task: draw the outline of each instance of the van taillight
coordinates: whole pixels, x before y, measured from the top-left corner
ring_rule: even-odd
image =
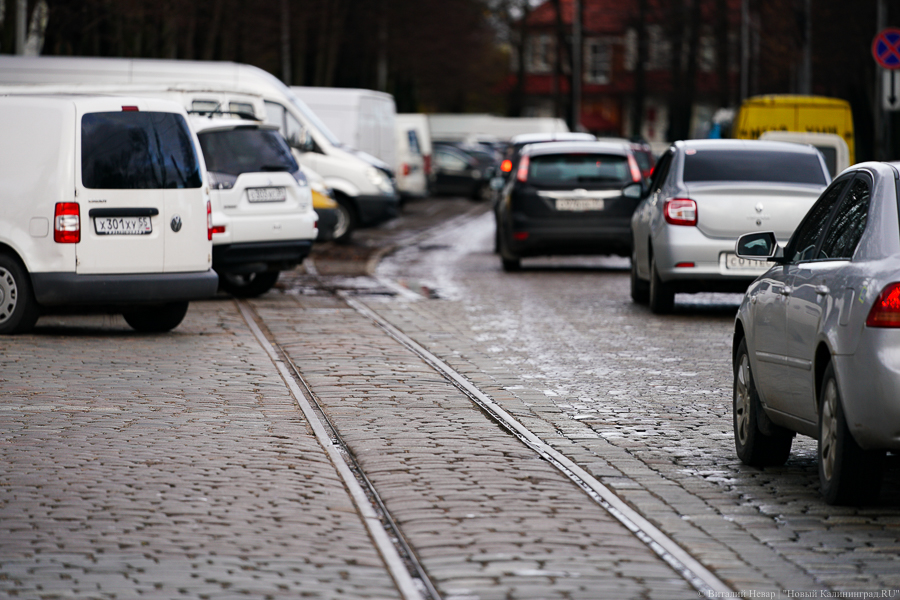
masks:
[[[214,230],[212,223],[211,210],[211,203],[208,199],[206,208],[207,218],[208,241],[212,241]]]
[[[432,171],[431,162],[431,158],[432,158],[430,154],[423,156],[424,162],[424,170],[426,174],[426,175],[430,175]]]
[[[406,176],[410,175],[411,170],[409,164],[405,163],[403,163],[402,168],[403,175]]]
[[[139,108],[136,106],[122,106],[122,111],[139,111]]]
[[[528,156],[526,156],[521,158],[518,168],[516,177],[518,181],[522,182],[526,182],[528,177],[528,173],[530,160]]]
[[[80,213],[78,203],[70,202],[64,202],[62,203],[56,203],[54,217],[54,241],[58,243],[80,243]]]
[[[694,226],[697,224],[697,207],[696,202],[690,199],[682,198],[673,198],[665,201],[664,212],[665,221],[673,225]]]
[[[866,321],[866,326],[871,327],[879,327],[896,328],[900,327],[900,282],[896,282],[890,284],[883,289],[871,309]]]

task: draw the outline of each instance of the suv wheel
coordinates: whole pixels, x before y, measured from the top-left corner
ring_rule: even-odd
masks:
[[[39,308],[34,299],[30,278],[25,268],[14,257],[4,254],[0,254],[0,334],[11,334],[28,332],[32,329],[39,316]]]
[[[135,330],[144,333],[158,333],[170,331],[179,325],[187,313],[189,302],[176,302],[160,305],[139,306],[123,312],[123,316],[126,322]]]
[[[263,272],[246,274],[222,273],[219,274],[219,285],[220,289],[240,298],[248,298],[260,296],[270,290],[275,284],[279,276],[279,271],[267,271]]]

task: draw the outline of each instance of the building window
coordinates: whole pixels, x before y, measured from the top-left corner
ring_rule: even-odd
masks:
[[[665,35],[662,26],[658,25],[647,25],[648,51],[648,59],[644,69],[649,71],[660,70],[665,70],[670,68],[671,44]]]
[[[527,61],[528,71],[534,73],[546,73],[552,70],[555,59],[555,46],[553,36],[546,34],[542,34],[535,36],[530,36],[527,48]]]
[[[612,65],[612,54],[611,45],[607,42],[596,39],[588,39],[585,44],[585,78],[587,82],[597,84],[609,84],[611,79]]]

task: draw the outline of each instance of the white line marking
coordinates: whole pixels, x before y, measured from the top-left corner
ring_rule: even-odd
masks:
[[[275,366],[310,425],[319,443],[323,447],[347,488],[378,551],[381,555],[404,600],[424,600],[413,579],[383,526],[380,519],[365,493],[333,442],[304,394],[291,375],[289,370],[256,324],[252,314],[241,302],[235,302],[252,332]]]

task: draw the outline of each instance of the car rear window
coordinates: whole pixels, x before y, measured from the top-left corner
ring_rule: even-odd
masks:
[[[82,183],[88,189],[172,189],[199,188],[202,184],[199,162],[187,123],[180,114],[165,112],[123,111],[91,113],[82,116]]]
[[[254,126],[246,126],[232,129],[202,132],[198,136],[208,171],[237,176],[249,172],[284,171],[293,173],[299,169],[285,140],[276,129],[261,129]]]
[[[713,181],[736,182],[764,182],[827,185],[827,181],[818,156],[812,154],[776,151],[741,150],[702,150],[688,149],[685,154],[683,177],[684,182],[706,182]]]
[[[631,183],[631,173],[626,156],[618,155],[594,154],[556,154],[531,156],[529,160],[528,181],[543,184],[606,183]]]

